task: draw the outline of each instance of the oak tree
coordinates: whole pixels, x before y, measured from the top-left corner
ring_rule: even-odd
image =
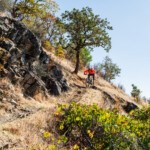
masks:
[[[76,66],[74,72],[75,73],[77,74],[79,70],[80,60],[80,54],[82,49],[84,48],[91,49],[91,50],[95,47],[101,47],[105,49],[108,52],[111,47],[111,39],[108,34],[107,30],[112,30],[112,27],[108,24],[111,24],[106,20],[108,19],[103,19],[98,16],[100,15],[94,15],[94,14],[91,8],[87,7],[86,8],[82,8],[82,10],[75,9],[75,8],[71,11],[65,11],[62,15],[62,16],[61,20],[64,25],[64,27],[66,31],[65,35],[64,35],[68,42],[68,44],[72,49],[76,51]]]

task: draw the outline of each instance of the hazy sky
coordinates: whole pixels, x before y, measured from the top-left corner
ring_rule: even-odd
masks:
[[[111,25],[113,26],[114,30],[109,32],[109,34],[112,39],[112,48],[108,54],[101,48],[95,48],[92,54],[93,58],[93,63],[102,62],[103,58],[107,55],[121,68],[121,72],[120,77],[117,77],[113,82],[117,84],[122,84],[129,95],[132,89],[131,84],[136,84],[142,92],[142,96],[150,97],[150,91],[149,93],[150,85],[150,0],[73,0],[55,0],[58,4],[60,9],[57,15],[59,15],[66,10],[71,10],[74,8],[80,9],[84,7],[88,6],[92,8],[94,13],[100,15],[101,18],[107,18]]]

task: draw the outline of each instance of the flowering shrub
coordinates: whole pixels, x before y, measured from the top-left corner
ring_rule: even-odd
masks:
[[[133,118],[128,117],[121,115],[114,111],[104,110],[100,108],[96,105],[89,106],[85,105],[81,105],[74,103],[73,103],[69,106],[65,106],[61,105],[58,110],[55,114],[56,118],[57,126],[58,133],[66,137],[67,140],[65,145],[68,145],[69,148],[76,149],[91,149],[96,150],[105,149],[109,150],[110,149],[118,149],[122,150],[127,149],[150,149],[150,127],[149,123],[150,119],[143,121],[143,119],[139,119],[135,117],[137,112],[133,112],[131,116],[135,114]]]
[[[131,117],[132,117],[137,120],[146,121],[146,122],[149,121],[150,121],[150,105],[149,107],[141,109],[142,110],[137,110],[133,111],[130,113]],[[150,122],[149,122],[149,123],[150,123]]]

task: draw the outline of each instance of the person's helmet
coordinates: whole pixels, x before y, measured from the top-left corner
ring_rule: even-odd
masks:
[[[89,69],[93,69],[92,68],[89,64],[87,68]]]

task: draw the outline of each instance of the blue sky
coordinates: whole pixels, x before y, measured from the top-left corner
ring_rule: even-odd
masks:
[[[57,4],[58,4],[60,9],[57,14],[58,16],[66,10],[71,10],[74,8],[80,9],[84,7],[88,6],[92,8],[94,13],[99,15],[102,18],[107,18],[110,23],[113,27],[113,31],[109,32],[109,34],[112,39],[112,48],[108,54],[101,47],[93,49],[95,50],[92,53],[93,59],[93,63],[101,62],[107,54],[113,61],[115,63],[121,68],[121,72],[120,77],[117,77],[113,82],[116,84],[122,84],[129,95],[132,89],[131,84],[135,84],[142,91],[141,95],[143,96],[150,97],[149,87],[150,85],[150,0],[78,0],[74,1],[68,0],[56,0]]]

